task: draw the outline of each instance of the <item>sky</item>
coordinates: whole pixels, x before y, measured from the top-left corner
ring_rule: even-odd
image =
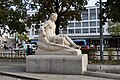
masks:
[[[87,7],[88,6],[95,6],[95,3],[100,0],[89,0],[88,3]],[[106,0],[102,0],[102,2],[108,1]]]

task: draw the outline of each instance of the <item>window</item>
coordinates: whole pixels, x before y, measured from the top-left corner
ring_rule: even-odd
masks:
[[[14,37],[14,34],[10,34],[10,37]]]
[[[100,28],[97,28],[97,33],[100,33]]]
[[[63,34],[67,34],[67,30],[68,29],[64,28],[60,31],[63,31],[61,33]]]
[[[88,20],[88,10],[84,11],[82,13],[82,20]]]
[[[68,29],[68,33],[71,34],[75,33],[74,32],[74,29]]]
[[[32,28],[32,35],[34,35],[34,28]]]
[[[96,26],[96,21],[91,21],[90,24],[90,26]]]
[[[100,21],[97,21],[97,26],[100,26]]]
[[[30,35],[30,31],[27,31],[27,35]]]
[[[96,9],[90,9],[90,20],[92,20],[96,19]]]
[[[39,34],[39,30],[37,29],[36,28],[35,35],[38,35]]]
[[[81,33],[81,29],[75,29],[75,32],[76,34]]]
[[[82,29],[83,33],[88,33],[88,31],[89,33],[88,28],[84,28]]]
[[[81,23],[79,22],[75,22],[75,27],[81,27]]]
[[[88,27],[88,22],[83,22],[82,25],[84,27]]]
[[[100,10],[101,9],[97,8],[97,19],[99,19]]]
[[[74,23],[68,23],[68,27],[74,27]]]
[[[97,28],[97,32],[100,33],[100,28]],[[104,32],[104,27],[103,29],[103,34]]]
[[[103,34],[104,32],[104,27],[103,29]]]
[[[90,28],[90,33],[96,33],[96,28]]]
[[[27,14],[27,17],[30,17],[30,14]]]

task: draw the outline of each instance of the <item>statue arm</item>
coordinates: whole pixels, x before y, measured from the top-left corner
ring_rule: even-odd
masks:
[[[48,22],[46,22],[41,26],[41,30],[40,28],[42,36],[45,37],[46,35],[45,28],[49,25]]]
[[[46,35],[45,31],[43,26],[41,26],[41,29],[40,29],[42,37],[45,37]]]

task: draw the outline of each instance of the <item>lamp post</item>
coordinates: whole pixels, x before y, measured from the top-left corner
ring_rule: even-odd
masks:
[[[102,62],[103,58],[103,32],[102,19],[102,14],[101,16],[102,10],[102,0],[99,0],[100,4],[100,59]]]

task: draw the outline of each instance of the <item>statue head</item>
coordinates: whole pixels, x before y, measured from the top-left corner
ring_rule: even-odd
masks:
[[[50,16],[50,18],[52,21],[56,21],[57,19],[57,15],[58,17],[57,13],[52,13]]]

